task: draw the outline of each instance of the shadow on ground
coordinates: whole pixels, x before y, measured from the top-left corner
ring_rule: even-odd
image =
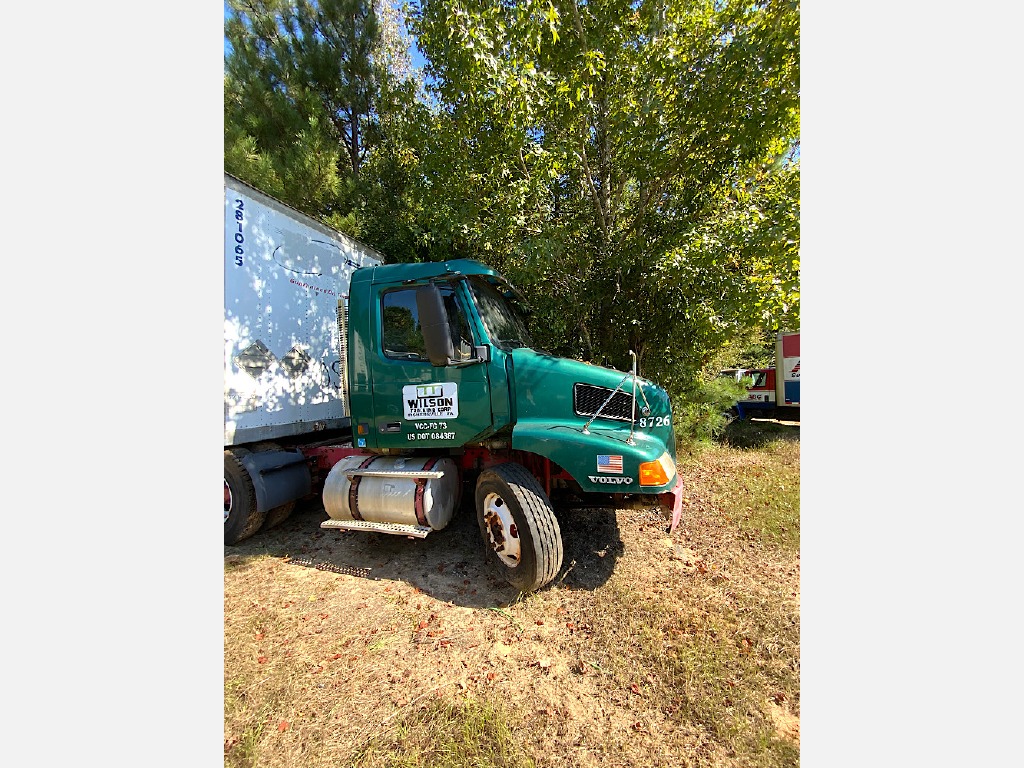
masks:
[[[731,446],[743,449],[759,449],[774,441],[781,440],[800,441],[800,427],[799,423],[757,419],[748,419],[742,420],[735,420],[729,424],[718,440]]]
[[[507,606],[516,601],[521,594],[501,578],[500,570],[488,563],[471,504],[462,506],[446,529],[418,539],[386,534],[322,529],[319,524],[329,518],[320,502],[303,502],[288,520],[275,528],[257,534],[235,546],[225,548],[225,556],[240,559],[268,556],[282,558],[291,565],[379,581],[402,581],[435,598],[464,607],[485,608]],[[552,584],[579,589],[595,589],[607,581],[624,550],[614,508],[572,508],[555,506],[563,541],[563,566]]]

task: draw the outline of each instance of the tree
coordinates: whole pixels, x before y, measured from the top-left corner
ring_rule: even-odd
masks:
[[[460,254],[475,254],[501,268],[535,299],[534,329],[545,347],[624,368],[630,348],[639,354],[642,369],[681,393],[714,363],[718,351],[753,327],[775,324],[782,314],[798,312],[798,164],[786,159],[798,136],[798,4],[779,0],[752,3],[669,0],[531,0],[497,3],[486,0],[421,0],[412,17],[439,107],[434,128],[422,150],[429,232]]]
[[[369,231],[382,231],[387,212],[366,214],[367,203],[380,179],[376,173],[365,174],[374,153],[383,146],[383,154],[401,155],[389,130],[401,134],[402,112],[411,104],[416,85],[411,81],[407,42],[400,32],[395,9],[379,0],[229,0],[224,34],[230,51],[225,58],[225,169],[317,218],[359,237],[370,221]]]

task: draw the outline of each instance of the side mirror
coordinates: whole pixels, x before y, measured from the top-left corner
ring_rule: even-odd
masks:
[[[416,301],[420,324],[428,358],[434,367],[445,367],[454,357],[454,350],[446,311],[440,291],[436,285],[430,284],[416,288]]]

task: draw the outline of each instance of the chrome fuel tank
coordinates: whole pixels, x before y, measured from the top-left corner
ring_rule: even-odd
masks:
[[[434,530],[441,530],[449,524],[459,499],[461,488],[457,464],[450,458],[431,457],[352,456],[339,461],[331,470],[324,483],[323,498],[325,509],[331,519],[427,526]]]

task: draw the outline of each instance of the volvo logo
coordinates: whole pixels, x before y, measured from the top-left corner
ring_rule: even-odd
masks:
[[[629,485],[633,483],[633,478],[629,477],[594,476],[587,476],[592,483],[604,484]]]

